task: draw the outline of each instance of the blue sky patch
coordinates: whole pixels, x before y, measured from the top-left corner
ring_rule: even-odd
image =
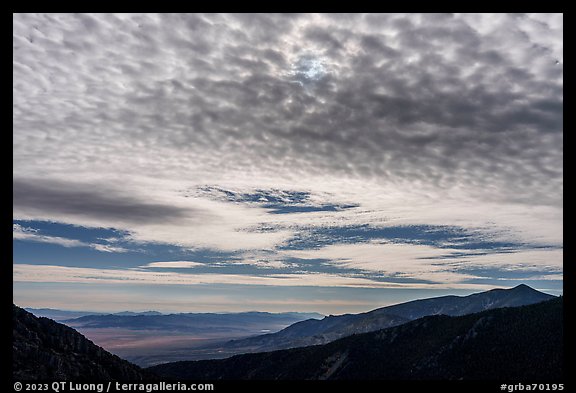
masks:
[[[172,245],[155,243],[138,243],[126,238],[128,233],[110,228],[93,228],[50,222],[13,220],[14,225],[18,225],[25,231],[34,235],[76,240],[80,242],[78,246],[65,247],[60,244],[43,241],[35,241],[31,239],[13,239],[13,262],[31,264],[54,264],[72,267],[124,268],[135,268],[151,262],[164,261],[190,261],[208,264],[238,259],[234,253],[203,249],[192,250]],[[111,246],[121,248],[125,252],[104,252],[92,247],[95,245]]]
[[[249,193],[236,192],[216,187],[207,186],[199,189],[204,193],[208,194],[215,198],[235,203],[244,203],[267,209],[271,209],[269,213],[276,214],[284,214],[314,212],[326,211],[327,212],[335,212],[360,206],[356,204],[316,203],[311,200],[311,193],[304,191],[297,191],[273,189],[258,189],[253,192]]]
[[[468,250],[486,250],[487,252],[506,251],[538,247],[542,245],[530,245],[522,242],[504,241],[496,239],[492,234],[479,231],[471,231],[464,228],[453,226],[443,226],[421,225],[382,227],[375,227],[368,225],[359,225],[357,226],[338,226],[319,228],[303,228],[281,248],[288,250],[317,249],[329,245],[363,243],[376,240],[383,240],[396,243],[422,245],[426,245],[440,248]]]
[[[35,221],[13,220],[13,224],[19,225],[24,228],[30,228],[37,231],[40,234],[47,236],[61,237],[86,242],[100,242],[104,239],[117,238],[122,238],[129,234],[127,232],[118,230],[113,228],[91,228],[47,221]]]

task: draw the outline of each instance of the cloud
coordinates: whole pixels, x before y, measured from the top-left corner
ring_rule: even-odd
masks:
[[[121,247],[102,244],[91,244],[90,247],[95,249],[95,250],[103,252],[116,253],[129,252],[130,250],[126,248]]]
[[[370,243],[366,244],[344,245],[330,246],[317,250],[290,251],[289,255],[299,258],[310,259],[323,259],[334,265],[380,273],[385,277],[395,277],[410,278],[416,280],[422,279],[429,282],[446,284],[460,282],[473,278],[473,276],[460,273],[440,263],[432,264],[427,259],[443,255],[443,250],[428,246],[416,245],[407,246],[389,243],[379,244]]]
[[[338,18],[328,15],[46,15],[14,14],[14,90],[15,176],[62,169],[120,174],[134,171],[186,179],[193,172],[245,173],[249,168],[297,179],[301,173],[340,176],[377,177],[382,183],[403,179],[434,184],[441,189],[461,185],[498,199],[559,205],[561,201],[558,190],[562,185],[562,68],[555,65],[562,52],[562,21],[557,15],[500,16],[492,20],[464,15],[360,15]],[[283,77],[295,65],[313,64],[320,59],[331,70],[309,91]]]
[[[401,288],[405,287],[422,288],[434,288],[435,284],[421,283],[412,283],[408,284],[392,282],[381,282],[359,277],[352,277],[334,274],[321,273],[277,274],[263,276],[259,275],[225,274],[184,274],[169,272],[153,272],[130,270],[123,270],[65,267],[52,265],[39,265],[17,264],[13,266],[13,282],[69,283],[132,284],[185,285],[208,285],[218,284],[264,286],[297,287],[305,286],[326,287],[377,288]],[[445,288],[467,288],[474,287],[489,288],[484,285],[450,283]]]
[[[13,224],[13,238],[17,240],[25,240],[45,243],[56,244],[66,247],[74,247],[87,246],[89,245],[78,240],[73,239],[69,239],[61,237],[51,236],[39,235],[35,229],[31,228],[23,227],[18,224]]]
[[[264,210],[250,211],[249,207],[235,206],[224,206],[221,202],[199,199],[186,198],[173,190],[174,183],[168,183],[167,191],[162,189],[150,192],[149,184],[126,181],[121,188],[114,184],[100,181],[92,183],[57,180],[48,181],[39,179],[13,179],[13,211],[14,219],[55,221],[79,226],[97,228],[115,228],[126,232],[125,241],[136,243],[161,243],[174,245],[186,248],[213,248],[226,251],[253,248],[270,247],[286,238],[291,232],[287,230],[264,233],[253,233],[242,229],[256,225],[263,220]]]
[[[242,253],[247,264],[281,268],[290,263],[272,255],[268,263],[258,256],[277,251],[307,231],[333,227],[457,226],[468,230],[485,229],[497,234],[495,241],[563,246],[563,20],[561,14],[117,14],[13,14],[13,193],[15,219],[41,220],[125,231],[128,242],[172,244],[186,249],[208,249]],[[537,254],[541,265],[558,264],[558,254]],[[359,254],[345,264],[368,267]],[[397,255],[410,259],[415,249],[408,248]],[[39,240],[40,234],[18,234]]]
[[[149,263],[140,267],[145,268],[192,268],[200,266],[204,266],[204,264],[196,262],[188,261],[168,261],[166,262],[155,262]]]
[[[554,249],[521,250],[513,252],[483,252],[460,254],[458,249],[442,249],[426,245],[406,245],[394,243],[373,241],[369,243],[355,244],[339,244],[327,246],[316,250],[292,250],[284,252],[286,256],[305,259],[320,259],[337,266],[363,270],[367,272],[376,272],[382,274],[384,278],[399,277],[416,280],[421,279],[441,285],[462,282],[483,277],[472,273],[475,269],[492,269],[492,274],[498,270],[505,270],[519,272],[531,272],[534,277],[541,271],[556,273],[562,272],[563,250]]]
[[[149,203],[141,201],[129,196],[115,195],[109,190],[104,190],[84,184],[77,184],[70,182],[50,182],[37,179],[32,180],[14,179],[13,184],[13,198],[15,207],[20,211],[29,212],[39,212],[54,215],[60,214],[72,216],[88,217],[97,216],[110,220],[121,220],[133,224],[139,224],[162,221],[168,221],[188,215],[195,215],[191,208],[187,210],[172,206]]]

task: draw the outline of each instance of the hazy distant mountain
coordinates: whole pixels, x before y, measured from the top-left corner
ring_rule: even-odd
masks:
[[[44,317],[52,319],[56,321],[62,321],[70,319],[77,318],[88,315],[104,315],[103,313],[84,311],[72,311],[62,310],[47,308],[42,308],[38,309],[34,308],[23,308],[27,311],[38,317]]]
[[[208,344],[228,341],[235,338],[243,338],[278,331],[296,322],[311,318],[323,318],[322,314],[292,312],[278,313],[256,312],[228,313],[197,313],[163,314],[153,311],[145,312],[123,312],[114,314],[84,315],[77,318],[63,318],[58,321],[75,329],[98,345],[115,354],[140,366],[149,366],[170,361],[189,360],[188,353]],[[58,313],[58,310],[48,310],[51,314],[61,317],[67,313]]]
[[[212,346],[213,352],[205,350],[195,358],[196,354],[192,351],[189,359],[221,358],[241,353],[260,352],[322,344],[330,342],[353,334],[364,333],[399,325],[424,316],[442,314],[452,316],[457,316],[497,308],[527,305],[551,299],[553,296],[535,290],[526,285],[522,284],[510,289],[496,289],[467,296],[446,296],[412,301],[396,305],[380,308],[369,312],[358,314],[348,314],[337,316],[329,316],[319,320],[308,320],[296,323],[276,333],[263,335],[237,340],[232,340],[224,344]]]
[[[293,380],[313,379],[390,380],[453,380],[548,381],[559,382],[563,376],[563,298],[554,299],[529,306],[502,308],[456,317],[441,315],[428,316],[394,327],[373,332],[346,337],[324,345],[262,353],[239,355],[227,359],[177,362],[151,367],[150,371],[166,377],[196,380],[238,379]],[[511,292],[526,291],[526,288],[516,288]],[[503,299],[492,292],[493,300]]]
[[[164,315],[164,314],[157,311],[134,312],[130,311],[124,311],[122,312],[115,313],[112,315],[125,316],[131,316],[146,315],[150,316],[151,315],[156,316],[160,315]]]
[[[142,369],[112,354],[97,346],[72,328],[43,317],[39,318],[21,308],[13,305],[13,352],[12,356],[13,364],[13,379],[18,380],[72,380],[89,379],[122,380],[142,380],[146,374]]]
[[[119,328],[137,330],[156,330],[168,332],[205,333],[228,332],[244,333],[245,336],[259,333],[269,330],[278,330],[299,321],[313,317],[319,318],[323,316],[315,313],[295,313],[242,312],[244,313],[189,313],[164,315],[157,313],[126,313],[102,315],[89,315],[63,321],[68,325],[79,329],[94,328]]]
[[[33,314],[38,317],[46,317],[52,319],[56,321],[64,321],[78,318],[90,315],[113,315],[126,316],[149,315],[162,315],[164,314],[156,311],[135,312],[129,311],[125,311],[112,314],[108,313],[95,312],[87,311],[72,311],[62,310],[47,308],[42,308],[38,309],[34,308],[23,308],[27,311]]]

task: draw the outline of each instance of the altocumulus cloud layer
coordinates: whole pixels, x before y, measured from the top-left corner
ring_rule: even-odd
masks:
[[[483,15],[277,14],[73,14],[14,14],[13,23],[14,219],[59,222],[84,227],[114,228],[126,232],[126,242],[136,244],[167,244],[185,248],[235,252],[245,263],[262,268],[295,266],[292,258],[317,259],[337,269],[343,265],[361,272],[390,272],[412,278],[433,274],[432,284],[458,283],[475,277],[471,271],[456,273],[469,258],[469,266],[509,266],[561,273],[563,158],[563,23],[561,14]],[[429,225],[436,229],[455,225],[461,232],[512,244],[501,259],[475,251],[447,268],[421,262],[423,257],[438,258],[440,247],[424,246],[413,239],[393,239],[373,236],[363,240],[308,244],[290,254],[290,243],[326,228],[346,239],[346,228],[364,225],[373,228]],[[388,258],[378,259],[383,253],[419,261],[405,273]],[[342,251],[346,260],[339,260],[332,250]]]

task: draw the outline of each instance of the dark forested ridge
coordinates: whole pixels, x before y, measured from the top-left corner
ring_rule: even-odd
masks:
[[[442,315],[428,316],[398,326],[369,333],[354,335],[323,345],[261,353],[240,355],[225,359],[169,363],[149,368],[153,372],[163,376],[199,380],[237,379],[288,380],[323,379],[388,380],[517,380],[560,381],[563,375],[563,300],[562,297],[528,306],[502,308],[456,317]]]
[[[13,305],[13,342],[12,346],[13,376],[14,380],[36,380],[40,379],[65,380],[99,379],[110,380],[141,380],[149,376],[147,372],[132,364],[104,350],[73,329],[69,327],[44,317],[39,318],[17,306]]]

